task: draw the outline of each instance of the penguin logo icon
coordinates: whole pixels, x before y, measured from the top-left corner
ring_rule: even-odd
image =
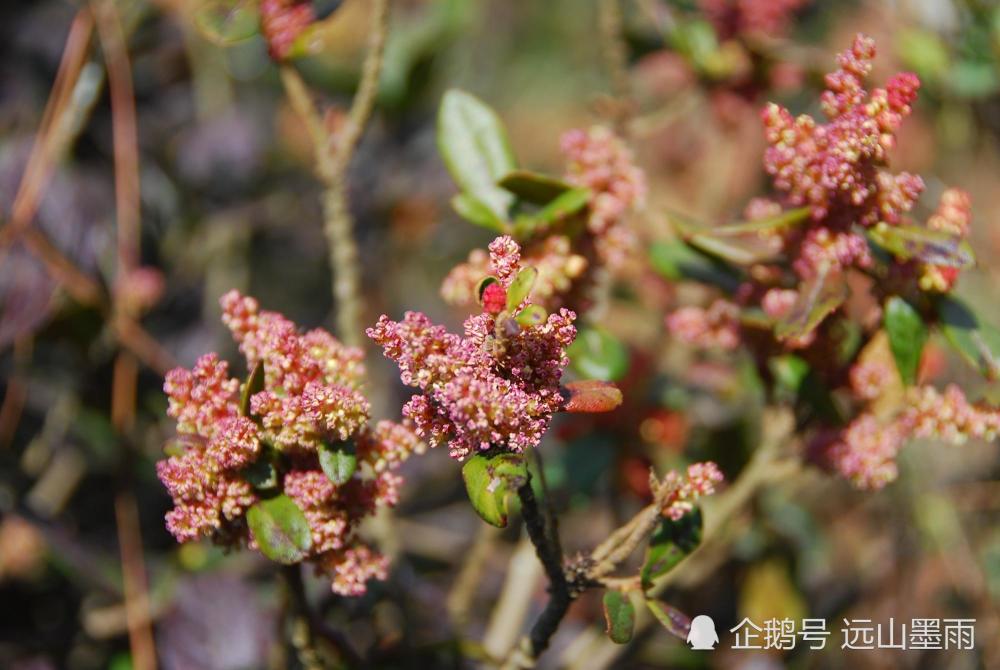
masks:
[[[693,650],[713,650],[715,645],[719,643],[719,639],[713,619],[706,615],[698,615],[692,620],[689,632],[687,638],[687,642]]]

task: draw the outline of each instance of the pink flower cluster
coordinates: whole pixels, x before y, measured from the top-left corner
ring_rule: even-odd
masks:
[[[904,419],[910,427],[914,437],[921,438],[937,439],[956,445],[964,443],[970,439],[976,439],[990,441],[994,440],[1000,432],[1000,413],[997,409],[980,404],[969,403],[963,392],[957,385],[951,384],[941,393],[932,387],[926,386],[914,389],[910,395],[910,409],[906,412]]]
[[[748,34],[752,35],[759,34],[771,36],[779,36],[785,33],[791,20],[791,15],[805,4],[809,0],[699,0],[700,9],[712,23],[720,39],[728,39],[738,35]]]
[[[875,49],[874,40],[858,34],[850,50],[838,55],[838,70],[827,75],[821,104],[829,121],[821,123],[806,115],[795,117],[786,109],[774,103],[767,104],[762,114],[768,146],[764,161],[766,171],[773,176],[775,186],[790,206],[809,206],[815,226],[807,235],[795,268],[802,277],[810,276],[821,263],[843,267],[853,264],[864,266],[870,263],[864,238],[852,229],[852,225],[873,226],[879,223],[897,225],[918,199],[924,187],[922,178],[908,173],[893,174],[884,169],[888,151],[895,145],[895,134],[905,117],[909,115],[920,81],[911,73],[896,74],[885,87],[866,92],[863,82],[871,70]]]
[[[631,153],[622,140],[606,127],[596,126],[588,130],[574,129],[565,133],[561,140],[561,146],[568,162],[565,180],[574,185],[587,188],[592,192],[588,228],[595,238],[598,253],[604,262],[618,267],[626,258],[635,241],[629,229],[624,225],[626,216],[631,209],[641,204],[645,200],[646,184],[644,173],[635,164]]]
[[[573,311],[562,309],[535,325],[521,325],[511,316],[529,305],[530,297],[515,309],[494,314],[486,312],[467,318],[462,337],[432,323],[423,313],[407,312],[401,322],[393,321],[384,315],[366,334],[382,348],[386,356],[397,363],[403,383],[421,390],[404,406],[404,415],[414,423],[417,433],[433,446],[448,442],[452,457],[460,459],[483,450],[500,447],[517,452],[538,445],[552,417],[564,404],[559,385],[562,371],[568,362],[565,350],[576,336]],[[503,288],[507,290],[520,267],[519,246],[509,236],[501,236],[489,244],[491,268]]]
[[[588,267],[587,258],[573,252],[569,238],[564,235],[551,235],[534,244],[525,251],[522,261],[539,271],[532,291],[533,301],[548,307],[557,306],[559,297],[569,293],[575,280],[581,277]],[[486,250],[476,249],[469,253],[468,261],[455,266],[447,276],[441,286],[441,295],[448,304],[461,307],[470,307],[477,302],[476,288],[480,280],[491,273],[490,256]]]
[[[251,369],[262,361],[266,379],[265,390],[251,397],[251,412],[261,419],[268,441],[280,450],[316,450],[320,444],[334,440],[346,440],[367,422],[369,403],[358,390],[363,381],[364,369],[361,350],[344,346],[325,330],[315,329],[300,335],[295,324],[276,312],[261,311],[256,300],[231,291],[222,297],[223,321],[231,331]]]
[[[667,316],[666,325],[672,335],[686,344],[703,348],[716,348],[726,350],[736,349],[740,342],[739,306],[725,299],[717,299],[707,309],[695,306],[689,306],[678,309]]]
[[[830,462],[837,471],[861,489],[879,489],[897,477],[896,456],[909,439],[933,439],[957,446],[971,439],[991,441],[1000,433],[1000,412],[995,408],[969,402],[960,388],[950,384],[943,393],[930,386],[912,388],[907,396],[905,409],[886,419],[881,419],[873,412],[865,410],[838,435],[827,452]],[[878,370],[868,365],[858,365],[852,371],[852,384],[866,399],[873,400],[879,396],[881,384],[876,378]]]
[[[905,423],[899,421],[881,422],[875,415],[865,412],[854,419],[840,434],[828,452],[828,457],[837,471],[860,489],[878,489],[895,480],[898,474],[896,458],[908,435]]]
[[[675,471],[670,471],[658,485],[659,491],[663,492],[662,487],[668,487],[664,497],[663,515],[673,520],[678,520],[693,509],[695,502],[700,498],[714,493],[717,485],[723,481],[724,477],[714,462],[707,461],[690,465],[687,469],[686,477]]]
[[[257,301],[233,291],[222,297],[223,320],[232,332],[251,370],[260,362],[264,371],[264,387],[249,398],[249,416],[240,415],[239,380],[229,377],[227,364],[214,354],[204,354],[191,371],[179,368],[168,373],[164,386],[169,399],[168,414],[176,420],[180,450],[157,464],[157,473],[173,499],[174,508],[167,513],[167,529],[182,543],[202,536],[257,547],[242,517],[261,495],[251,483],[247,469],[256,463],[274,468],[277,488],[296,502],[308,519],[313,541],[308,560],[332,578],[334,591],[350,595],[361,593],[369,576],[385,576],[385,561],[356,538],[357,525],[379,506],[397,503],[400,478],[391,471],[412,453],[419,453],[424,446],[408,426],[382,420],[372,427],[368,422],[369,403],[358,390],[365,374],[359,350],[343,346],[326,331],[316,329],[300,335],[294,325],[278,313],[260,310]],[[358,465],[352,477],[341,485],[334,484],[320,468],[318,450],[324,445],[335,445],[352,442]]]

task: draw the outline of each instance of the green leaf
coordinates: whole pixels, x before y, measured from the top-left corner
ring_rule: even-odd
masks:
[[[297,563],[306,557],[312,545],[311,531],[304,513],[292,499],[285,495],[280,495],[272,498],[260,500],[247,510],[247,522],[252,536],[263,554],[272,560],[286,565]]]
[[[780,258],[782,251],[782,241],[777,231],[803,221],[808,217],[808,209],[800,208],[769,219],[711,227],[702,226],[676,213],[669,214],[669,219],[680,236],[693,246],[708,254],[737,265],[748,265]]]
[[[450,173],[461,189],[480,201],[493,212],[498,219],[505,220],[514,197],[495,182],[516,168],[516,162],[501,120],[492,109],[477,98],[463,91],[452,89],[445,93],[439,111],[437,125],[439,150]]]
[[[251,38],[259,32],[259,19],[255,4],[252,0],[208,0],[200,3],[194,14],[194,22],[200,33],[211,42],[223,46],[230,45]]]
[[[343,485],[349,481],[357,469],[357,459],[355,447],[352,443],[343,442],[333,445],[322,444],[319,449],[319,460],[321,468],[331,482],[338,485]]]
[[[533,218],[538,221],[550,224],[555,223],[577,213],[587,206],[591,198],[591,191],[585,188],[575,188],[566,191],[549,202],[536,213]]]
[[[896,50],[906,67],[915,71],[922,81],[939,81],[946,76],[951,66],[949,50],[943,40],[934,31],[918,28],[900,30],[895,41]]]
[[[703,524],[701,510],[697,507],[676,521],[666,518],[662,519],[660,526],[651,538],[640,575],[643,589],[648,590],[656,579],[668,573],[684,558],[697,548],[701,541]]]
[[[805,221],[809,218],[810,208],[802,207],[784,211],[775,216],[745,222],[741,222],[714,227],[705,232],[720,237],[738,237],[752,233],[759,234],[769,234],[780,233]]]
[[[944,295],[935,302],[939,320],[939,325],[949,344],[971,365],[987,378],[993,381],[1000,376],[1000,332],[994,326],[983,321],[967,304],[952,296]]]
[[[507,301],[506,306],[509,311],[513,310],[525,300],[527,299],[534,284],[538,276],[538,272],[536,268],[532,267],[525,267],[520,270],[510,285],[507,290]]]
[[[635,623],[635,608],[627,594],[616,590],[607,590],[603,597],[603,609],[606,625],[606,633],[613,642],[619,644],[626,644],[632,640]]]
[[[843,304],[849,295],[847,285],[840,273],[824,266],[815,275],[800,285],[797,299],[788,313],[776,324],[775,333],[780,340],[802,337],[810,333],[821,324],[823,320]]]
[[[656,600],[648,599],[644,603],[656,619],[668,632],[686,642],[691,623],[690,618],[682,612],[671,606]]]
[[[483,294],[488,286],[499,282],[498,278],[492,275],[485,277],[479,281],[476,287],[476,293],[477,299],[481,304],[483,299]]]
[[[955,64],[950,71],[947,81],[952,91],[960,97],[975,99],[983,99],[993,96],[1000,88],[1000,81],[994,65],[991,61],[964,60]]]
[[[278,485],[278,473],[272,462],[267,457],[260,457],[241,471],[241,476],[258,491],[269,491],[275,489]]]
[[[933,265],[964,268],[974,265],[975,257],[970,244],[964,237],[952,233],[915,226],[891,226],[883,222],[868,231],[871,240],[900,260],[916,260]]]
[[[883,322],[889,339],[889,344],[901,378],[904,384],[913,385],[916,381],[922,352],[929,333],[920,314],[905,300],[898,296],[892,296],[886,302]]]
[[[508,520],[508,499],[511,492],[523,484],[527,479],[527,468],[523,455],[508,453],[502,453],[491,456],[476,454],[469,458],[463,466],[462,473],[468,495],[474,509],[485,522],[497,527],[506,527]]]
[[[451,204],[455,212],[465,220],[478,226],[503,234],[509,232],[509,226],[503,219],[499,218],[493,210],[481,201],[468,193],[459,193],[452,197]]]
[[[251,413],[251,400],[252,396],[264,390],[265,380],[265,374],[263,361],[258,361],[251,372],[243,386],[239,407],[240,416],[250,417]]]
[[[627,348],[615,337],[603,329],[591,327],[581,329],[574,341],[567,350],[573,369],[582,377],[604,381],[618,381],[628,372],[629,356]]]
[[[548,315],[546,311],[541,305],[529,305],[515,316],[515,320],[523,327],[528,327],[540,325],[546,321]]]
[[[773,387],[776,400],[780,402],[794,402],[798,397],[803,383],[810,371],[810,366],[805,360],[798,356],[791,354],[772,357],[768,362],[768,366],[774,381]]]
[[[553,177],[525,170],[515,170],[502,176],[498,181],[498,185],[516,196],[519,200],[538,205],[545,205],[574,188],[572,185]]]
[[[649,251],[650,262],[654,270],[666,278],[674,281],[691,280],[716,286],[728,292],[734,292],[741,282],[741,274],[738,270],[699,250],[692,247],[681,239],[653,243]]]
[[[738,237],[728,236],[717,236],[710,233],[700,233],[692,236],[687,240],[690,244],[704,252],[723,260],[738,265],[748,265],[775,260],[780,257],[782,249],[780,239],[757,236]]]

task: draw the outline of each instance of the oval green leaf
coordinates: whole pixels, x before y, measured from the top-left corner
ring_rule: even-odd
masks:
[[[892,296],[886,302],[883,321],[889,340],[890,348],[896,363],[897,369],[904,384],[913,385],[916,381],[922,352],[928,336],[928,330],[920,314],[905,300],[898,296]]]
[[[711,284],[729,292],[735,292],[741,281],[741,272],[734,268],[678,239],[656,242],[650,247],[649,254],[650,262],[654,270],[667,279],[674,281],[688,280]]]
[[[519,200],[538,205],[546,205],[567,191],[572,190],[573,186],[559,179],[526,170],[515,170],[502,176],[498,181],[498,185],[516,196]]]
[[[306,558],[312,545],[311,531],[304,513],[292,499],[285,495],[281,495],[259,501],[247,510],[247,522],[252,536],[262,553],[271,560],[287,565],[296,563]]]
[[[453,178],[463,191],[482,202],[499,220],[505,220],[514,196],[497,184],[498,180],[516,168],[516,163],[504,126],[496,113],[490,107],[474,96],[461,90],[453,89],[445,93],[439,111],[437,123],[437,136],[438,148],[447,167]]]
[[[506,527],[508,520],[509,494],[527,480],[527,470],[524,456],[510,453],[503,453],[492,456],[477,454],[469,458],[463,466],[462,473],[468,496],[475,510],[484,521],[496,527]]]
[[[645,602],[649,610],[661,625],[671,634],[686,642],[691,625],[691,621],[689,617],[679,610],[667,604],[656,600],[648,599]]]
[[[945,295],[936,300],[936,308],[939,319],[939,327],[949,343],[965,360],[989,380],[1000,378],[1000,332],[992,325],[983,321],[968,305],[955,297]]]
[[[338,485],[343,485],[351,479],[357,468],[357,459],[355,447],[352,443],[343,442],[332,445],[322,444],[319,449],[319,460],[321,468],[331,482]]]
[[[651,539],[640,575],[643,589],[649,590],[656,579],[668,573],[684,558],[694,551],[701,542],[703,523],[701,511],[697,507],[676,521],[665,517]]]
[[[491,275],[485,277],[479,281],[476,287],[476,293],[477,299],[481,305],[483,298],[483,294],[488,286],[500,282],[496,277]]]
[[[451,198],[451,204],[455,212],[465,220],[478,226],[503,234],[509,232],[509,225],[484,203],[468,193],[460,193]]]
[[[551,224],[562,220],[580,211],[589,204],[591,197],[591,191],[585,188],[574,188],[563,193],[547,204],[535,214],[534,219],[539,222]]]
[[[917,226],[891,226],[882,222],[868,231],[873,242],[887,251],[900,260],[916,260],[933,265],[963,268],[972,266],[975,262],[975,257],[970,244],[961,236],[945,231],[934,230]]]
[[[602,329],[596,328],[583,328],[578,334],[576,339],[567,350],[573,369],[582,377],[604,381],[618,381],[628,372],[629,356],[627,348],[614,336]]]
[[[518,307],[521,303],[527,299],[533,286],[538,276],[538,270],[533,267],[525,267],[520,270],[510,285],[507,290],[507,301],[506,305],[508,310],[512,311]]]
[[[627,594],[616,590],[607,590],[604,595],[602,603],[606,626],[606,633],[613,643],[620,644],[626,644],[632,640],[635,624],[635,608]]]
[[[529,305],[515,316],[516,321],[523,327],[530,327],[540,325],[546,321],[548,315],[546,311],[541,305]]]
[[[697,224],[686,218],[674,213],[669,215],[670,220],[678,234],[691,245],[708,254],[730,263],[738,265],[748,265],[776,259],[782,255],[782,242],[776,231],[795,224],[805,219],[808,215],[808,210],[791,210],[771,219],[713,227],[709,227]]]

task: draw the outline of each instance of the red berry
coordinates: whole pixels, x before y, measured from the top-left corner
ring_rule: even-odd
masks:
[[[482,296],[482,302],[484,310],[488,313],[495,315],[500,313],[506,306],[507,297],[505,288],[499,283],[490,283],[483,291]]]

